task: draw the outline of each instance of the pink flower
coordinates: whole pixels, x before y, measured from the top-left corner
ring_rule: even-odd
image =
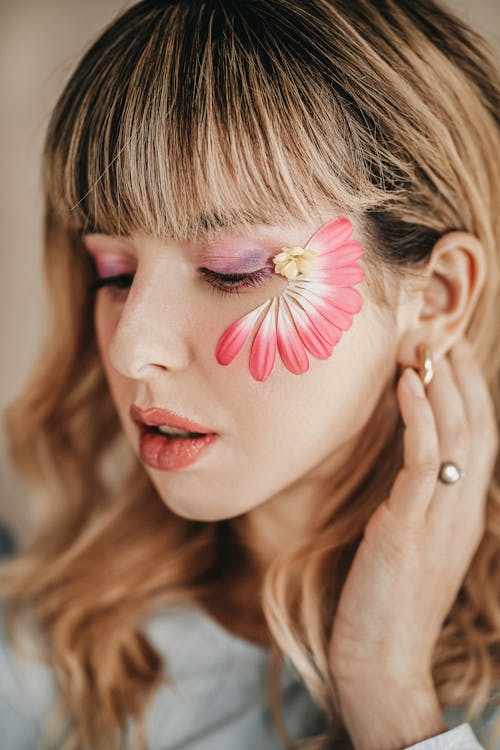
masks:
[[[358,242],[348,241],[354,228],[347,218],[339,217],[323,225],[306,244],[302,266],[298,247],[284,248],[274,258],[276,270],[288,278],[287,287],[280,296],[271,298],[230,325],[219,339],[216,350],[217,361],[223,365],[229,364],[241,350],[254,329],[255,333],[250,351],[249,368],[254,380],[263,381],[271,374],[278,351],[284,366],[293,374],[302,374],[309,369],[308,352],[318,359],[328,359],[344,331],[351,327],[353,315],[362,308],[362,296],[353,286],[365,278],[364,269],[355,261],[363,255],[363,249]]]

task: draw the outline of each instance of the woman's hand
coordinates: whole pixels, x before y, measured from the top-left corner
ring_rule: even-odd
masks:
[[[367,713],[366,699],[371,693],[370,684],[377,691],[394,689],[423,695],[432,688],[431,667],[433,651],[445,618],[451,608],[484,532],[486,497],[498,448],[498,434],[492,401],[482,374],[467,342],[463,337],[447,356],[434,365],[434,378],[420,398],[408,386],[421,384],[416,372],[407,368],[398,382],[397,395],[404,423],[404,466],[398,474],[389,496],[371,516],[342,591],[334,622],[329,652],[329,662],[340,696],[360,702],[359,711]],[[453,460],[467,474],[457,482],[447,485],[437,480],[440,463]]]

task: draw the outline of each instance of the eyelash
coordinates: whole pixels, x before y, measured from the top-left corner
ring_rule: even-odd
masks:
[[[269,277],[269,270],[264,268],[252,273],[232,274],[220,274],[205,268],[200,269],[204,277],[209,283],[213,291],[224,296],[235,294],[239,294],[241,288],[261,286]]]
[[[224,296],[228,296],[234,294],[239,294],[239,289],[247,287],[254,287],[262,285],[269,277],[269,270],[264,268],[252,273],[232,274],[220,274],[202,267],[201,272],[204,277],[209,283],[213,291]],[[134,275],[129,273],[100,278],[86,288],[90,293],[94,293],[103,286],[108,286],[112,287],[114,291],[122,290],[129,286]]]

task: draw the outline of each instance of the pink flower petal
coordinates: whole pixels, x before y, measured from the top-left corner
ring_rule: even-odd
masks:
[[[338,287],[335,291],[334,300],[334,304],[339,308],[346,312],[350,313],[351,315],[357,313],[361,308],[364,300],[358,290],[350,287]]]
[[[322,315],[319,309],[314,305],[303,295],[288,290],[285,292],[287,300],[291,297],[304,309],[310,319],[314,324],[317,330],[332,348],[340,339],[342,335],[342,329],[333,324],[329,319]]]
[[[311,302],[322,314],[336,326],[343,330],[347,330],[352,325],[352,315],[336,305],[336,300],[330,299],[323,293],[319,293],[304,284],[297,291],[305,298]],[[330,294],[335,298],[337,293],[345,288],[340,288],[331,287]]]
[[[327,359],[332,353],[332,346],[327,339],[324,338],[306,312],[294,298],[286,294],[283,294],[284,303],[288,305],[291,314],[300,337],[308,350],[311,354],[319,359]],[[323,318],[326,324],[329,322]]]
[[[255,380],[261,381],[265,380],[270,374],[275,363],[277,342],[276,319],[276,311],[277,299],[273,298],[272,302],[267,311],[262,321],[254,338],[250,353],[249,366],[250,371]]]
[[[278,351],[285,367],[294,374],[302,374],[310,368],[307,352],[319,359],[327,359],[342,335],[352,324],[352,316],[361,309],[363,301],[360,293],[352,287],[365,277],[364,269],[355,262],[364,254],[361,245],[354,241],[348,241],[353,231],[352,223],[345,217],[339,217],[322,226],[304,246],[313,250],[316,256],[311,272],[288,280],[287,288],[280,296],[267,301],[229,326],[220,338],[216,350],[217,360],[222,364],[229,364],[241,350],[255,326],[261,313],[265,309],[252,342],[249,360],[250,373],[258,381],[266,380],[272,372]]]
[[[326,269],[316,272],[314,276],[314,282],[325,282],[340,287],[351,286],[361,281],[365,276],[364,270],[360,266],[352,265],[339,268]]]
[[[279,298],[278,313],[277,340],[278,350],[285,367],[294,374],[301,374],[309,369],[309,362],[304,345],[296,329],[290,312],[282,297]]]
[[[243,316],[229,326],[221,336],[216,347],[216,359],[222,365],[226,365],[230,363],[242,349],[256,321],[264,307],[270,303],[267,301]]]
[[[326,263],[338,266],[350,265],[362,256],[364,252],[362,247],[356,240],[339,245],[333,246],[329,249],[317,255],[315,267],[321,267]]]
[[[338,247],[347,241],[353,232],[353,227],[350,221],[345,217],[338,217],[328,222],[318,229],[318,230],[305,245],[320,254],[331,251],[333,247]]]
[[[321,300],[326,309],[334,308],[353,314],[357,312],[361,309],[363,300],[361,294],[355,289],[351,287],[343,287],[337,286],[323,282],[298,282],[295,286],[296,291],[307,296],[313,304],[319,304],[318,300]],[[315,296],[312,299],[311,294]]]

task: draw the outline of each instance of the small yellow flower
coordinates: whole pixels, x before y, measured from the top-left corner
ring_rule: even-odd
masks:
[[[284,276],[289,280],[294,279],[299,273],[305,276],[309,274],[313,268],[315,257],[314,251],[309,248],[305,248],[298,246],[293,247],[282,247],[280,252],[272,260],[275,265],[275,272]]]

